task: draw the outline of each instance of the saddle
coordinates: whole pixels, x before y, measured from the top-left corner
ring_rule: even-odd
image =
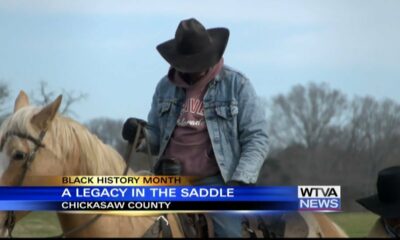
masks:
[[[250,238],[283,238],[285,235],[286,224],[284,220],[281,215],[272,215],[264,216],[255,214],[250,216],[243,216],[242,226],[243,230],[242,229],[243,237]]]
[[[147,230],[143,237],[149,237],[156,238],[154,237],[170,238],[174,237],[183,238],[214,238],[214,228],[212,219],[206,214],[169,214],[161,217]],[[287,235],[294,236],[307,236],[307,232],[302,231],[308,226],[300,226],[302,233],[296,232],[296,234],[285,232],[286,228],[285,218],[280,215],[279,217],[263,216],[251,215],[253,216],[243,216],[242,225],[242,238],[282,238]]]
[[[282,215],[276,216],[271,216],[263,217],[255,215],[250,216],[242,216],[242,238],[283,238],[285,234],[285,230],[286,226],[285,220]],[[214,227],[212,219],[206,214],[180,214],[179,217],[180,221],[185,237],[190,238],[214,238]]]

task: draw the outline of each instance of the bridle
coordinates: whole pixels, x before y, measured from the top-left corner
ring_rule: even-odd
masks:
[[[40,148],[45,148],[45,146],[42,142],[46,132],[44,129],[43,131],[41,131],[38,138],[32,137],[31,135],[12,131],[7,132],[1,142],[0,146],[0,150],[2,151],[8,137],[13,136],[14,136],[25,139],[31,141],[35,145],[32,151],[30,151],[28,155],[25,158],[22,167],[22,174],[18,180],[16,186],[21,186],[25,178],[27,172],[32,162],[34,161],[36,154]],[[7,229],[9,238],[12,238],[12,232],[15,226],[16,220],[16,216],[14,211],[7,211],[7,214],[5,223],[4,227]]]
[[[46,134],[46,130],[42,130],[39,134],[38,139],[28,134],[12,131],[8,131],[3,138],[0,143],[0,151],[2,151],[8,137],[15,136],[20,138],[25,139],[31,142],[35,145],[33,149],[25,158],[22,167],[22,175],[18,180],[16,186],[21,186],[26,176],[27,171],[34,160],[36,155],[40,148],[45,148],[45,145],[43,144],[43,140]],[[137,128],[133,144],[130,144],[126,153],[124,157],[125,158],[126,166],[123,172],[124,177],[128,173],[129,167],[129,160],[137,146],[139,139],[140,133],[145,129],[139,124],[138,128]],[[60,235],[49,237],[50,238],[64,238],[68,235],[75,233],[82,230],[97,221],[103,214],[97,214],[85,223],[81,225],[64,232]],[[9,238],[13,238],[12,233],[14,229],[16,222],[16,216],[15,211],[7,211],[7,214],[4,226],[7,230]],[[146,134],[144,134],[146,139],[147,151],[150,158],[151,156],[150,149],[148,140]],[[157,221],[161,221],[158,218]]]

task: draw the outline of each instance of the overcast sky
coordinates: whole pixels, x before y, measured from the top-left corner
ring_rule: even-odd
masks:
[[[197,18],[208,28],[223,26],[229,28],[231,33],[225,56],[225,63],[247,75],[255,86],[259,95],[268,98],[288,91],[294,84],[304,84],[310,81],[320,82],[324,81],[350,95],[371,95],[381,99],[390,98],[400,101],[400,1],[348,1],[281,1],[246,1],[232,0],[226,1],[204,0],[193,1],[149,0],[138,1],[116,0],[39,0],[0,0],[0,80],[7,82],[12,90],[10,102],[14,100],[19,90],[23,89],[29,93],[38,88],[40,80],[48,81],[50,88],[59,92],[63,89],[87,93],[89,98],[74,107],[78,121],[84,122],[96,117],[126,118],[130,116],[145,118],[149,110],[155,86],[168,69],[168,65],[155,50],[156,45],[173,37],[179,21],[191,17]]]

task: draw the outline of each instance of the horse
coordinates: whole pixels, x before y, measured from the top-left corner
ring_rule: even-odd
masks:
[[[72,119],[62,116],[57,113],[61,103],[61,96],[43,108],[31,106],[27,95],[22,90],[16,99],[13,114],[4,121],[0,129],[0,139],[2,139],[2,156],[1,161],[5,161],[6,169],[1,175],[0,186],[33,185],[41,185],[40,181],[27,183],[26,179],[33,179],[32,176],[90,175],[122,175],[126,165],[124,159],[110,146],[105,144],[86,128]],[[66,235],[66,237],[142,237],[146,232],[161,216],[123,216],[104,214],[93,223],[86,224],[97,216],[93,214],[68,214],[59,212],[58,216],[63,232],[68,232],[81,226],[87,226],[79,230]],[[22,156],[26,156],[37,148],[38,144],[45,146],[38,149],[24,176]],[[8,215],[4,212],[0,212],[0,233],[6,235],[7,230],[4,226]],[[15,221],[19,220],[29,213],[17,211],[15,215]],[[175,231],[176,237],[183,237],[182,231]],[[38,139],[42,132],[46,132],[41,142]],[[129,170],[127,175],[136,175],[133,171]],[[6,136],[10,132],[17,134]],[[171,217],[170,221],[175,221]]]
[[[73,119],[57,114],[63,97],[60,96],[49,104],[43,107],[31,106],[27,95],[22,90],[15,101],[14,111],[3,123],[0,128],[1,150],[1,156],[0,160],[6,167],[0,174],[0,186],[10,186],[41,185],[40,178],[33,178],[34,176],[101,175],[121,175],[127,164],[121,156],[110,146],[105,144],[85,127]],[[127,216],[103,214],[94,221],[91,221],[97,216],[93,214],[78,214],[58,212],[57,215],[65,237],[142,237],[164,215],[146,216]],[[321,233],[314,234],[314,230],[309,231],[309,236],[321,236],[342,237],[346,236],[343,231],[327,218],[323,216],[317,217],[309,214],[312,224],[316,225]],[[172,237],[184,237],[184,230],[180,224],[176,214],[168,214],[168,221],[177,228],[171,226]],[[8,236],[6,222],[9,218],[8,212],[0,212],[0,236]],[[16,223],[30,212],[24,211],[17,211],[14,216]],[[33,152],[34,157],[27,168],[21,160]],[[126,175],[136,175],[134,171],[130,169]],[[27,182],[28,177],[33,182]],[[160,232],[157,237],[163,237]],[[79,229],[72,232],[71,229]],[[287,233],[294,235],[298,233]]]

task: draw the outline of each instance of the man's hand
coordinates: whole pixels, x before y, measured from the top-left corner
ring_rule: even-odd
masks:
[[[133,143],[135,139],[136,133],[139,125],[141,125],[143,129],[145,127],[147,123],[144,120],[136,118],[130,118],[126,120],[123,126],[122,133],[122,137],[130,143]],[[139,139],[139,141],[144,138],[143,130],[140,134]]]

